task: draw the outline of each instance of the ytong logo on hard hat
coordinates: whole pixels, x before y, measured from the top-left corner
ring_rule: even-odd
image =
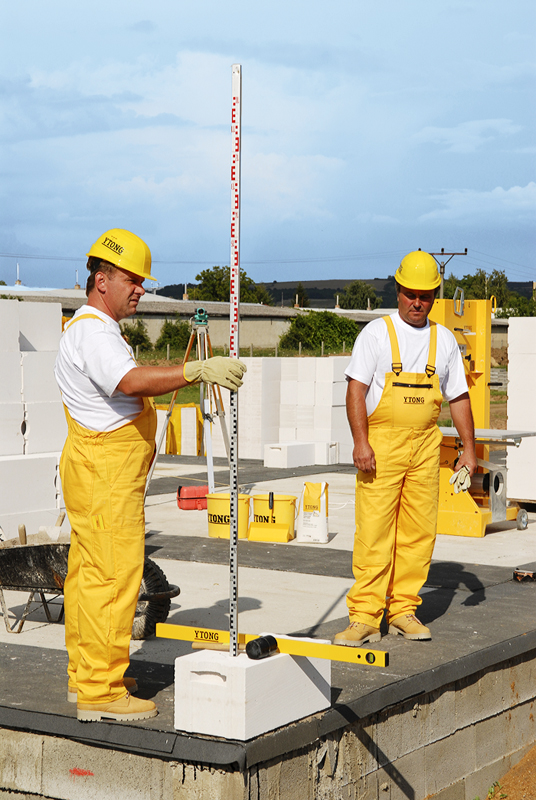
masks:
[[[124,254],[124,247],[118,243],[106,236],[104,240],[101,244],[119,255]]]

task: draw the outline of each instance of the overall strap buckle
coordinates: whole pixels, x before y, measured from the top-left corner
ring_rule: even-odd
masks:
[[[399,376],[402,371],[402,362],[393,362],[392,365],[392,369],[393,373],[397,376]]]
[[[428,364],[427,363],[425,370],[427,377],[430,378],[436,373],[436,367],[432,365]]]

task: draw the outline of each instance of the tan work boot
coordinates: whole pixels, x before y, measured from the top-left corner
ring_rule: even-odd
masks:
[[[138,690],[138,686],[135,678],[131,677],[123,677],[123,683],[128,692],[133,693]],[[77,703],[77,691],[76,684],[69,682],[68,684],[67,701],[73,703]]]
[[[333,640],[333,644],[337,645],[352,646],[357,647],[366,642],[376,642],[381,640],[380,629],[360,622],[351,622],[347,628],[343,632],[336,634]]]
[[[389,625],[389,634],[398,634],[402,635],[409,640],[432,640],[430,629],[420,622],[414,614],[407,614],[401,616],[394,620]]]
[[[125,696],[115,701],[107,703],[99,703],[95,704],[85,703],[77,703],[77,718],[81,721],[99,721],[103,719],[110,719],[122,721],[142,720],[156,716],[158,712],[155,704],[151,701],[139,699],[134,697],[127,692]]]

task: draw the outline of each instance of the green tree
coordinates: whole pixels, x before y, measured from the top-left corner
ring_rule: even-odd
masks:
[[[200,301],[213,301],[230,302],[230,268],[226,266],[215,266],[212,268],[203,270],[196,276],[196,280],[200,282],[198,286],[194,287],[191,294],[192,299]],[[240,298],[242,302],[251,303],[262,303],[266,305],[274,305],[270,294],[263,285],[256,285],[252,279],[246,274],[245,270],[240,269]]]
[[[511,292],[507,303],[500,307],[496,314],[496,318],[507,318],[515,316],[536,316],[536,300],[533,298],[529,299],[518,294]]]
[[[319,312],[312,311],[305,314],[300,314],[292,319],[289,330],[280,337],[280,346],[286,348],[298,348],[300,341],[304,349],[313,350],[319,349],[323,341],[326,351],[340,351],[344,341],[348,344],[353,343],[360,330],[359,326],[355,321],[329,311]]]
[[[140,317],[134,323],[126,324],[120,326],[122,334],[127,341],[134,350],[138,345],[140,350],[152,351],[152,343],[148,335],[146,326],[144,322]]]
[[[463,289],[465,299],[488,299],[494,295],[500,308],[508,303],[511,293],[507,286],[508,280],[504,271],[500,270],[494,270],[489,274],[482,269],[478,269],[473,275],[468,274],[461,278],[456,278],[452,273],[444,282],[444,298],[452,298],[457,287]]]
[[[368,302],[370,299],[370,307],[373,309],[380,307],[382,301],[381,297],[377,297],[373,287],[361,280],[356,280],[346,286],[342,294],[339,294],[339,304],[342,309],[364,309],[368,308]]]
[[[297,301],[299,306],[302,308],[308,308],[310,304],[309,297],[302,283],[300,281],[293,293],[294,299],[292,306],[295,302],[297,296],[298,300]]]
[[[159,337],[155,345],[155,349],[165,349],[169,343],[170,348],[185,350],[187,346],[190,336],[190,329],[188,323],[178,319],[173,322],[168,320],[163,323]]]
[[[0,285],[5,286],[7,285],[5,281],[4,280],[0,280]]]

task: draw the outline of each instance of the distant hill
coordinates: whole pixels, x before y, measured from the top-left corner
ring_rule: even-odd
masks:
[[[275,305],[291,306],[294,304],[297,284],[301,283],[309,298],[310,307],[317,308],[334,308],[337,294],[341,294],[346,286],[353,282],[355,278],[303,281],[282,281],[264,282],[264,286],[271,295]],[[396,307],[396,291],[394,277],[389,275],[388,278],[361,279],[366,283],[373,287],[377,296],[382,298],[382,307],[387,308]]]
[[[336,295],[341,294],[346,286],[353,282],[354,278],[303,281],[275,281],[262,283],[273,298],[274,305],[290,307],[294,305],[297,285],[301,283],[309,298],[310,307],[330,309],[334,308]],[[389,276],[385,278],[361,279],[374,288],[376,295],[382,299],[381,308],[397,308],[396,290],[394,276]],[[530,299],[533,293],[533,281],[513,282],[508,281],[508,289]],[[184,284],[175,284],[159,288],[156,293],[160,295],[177,299],[182,299],[184,291]],[[188,284],[189,291],[197,284]]]

